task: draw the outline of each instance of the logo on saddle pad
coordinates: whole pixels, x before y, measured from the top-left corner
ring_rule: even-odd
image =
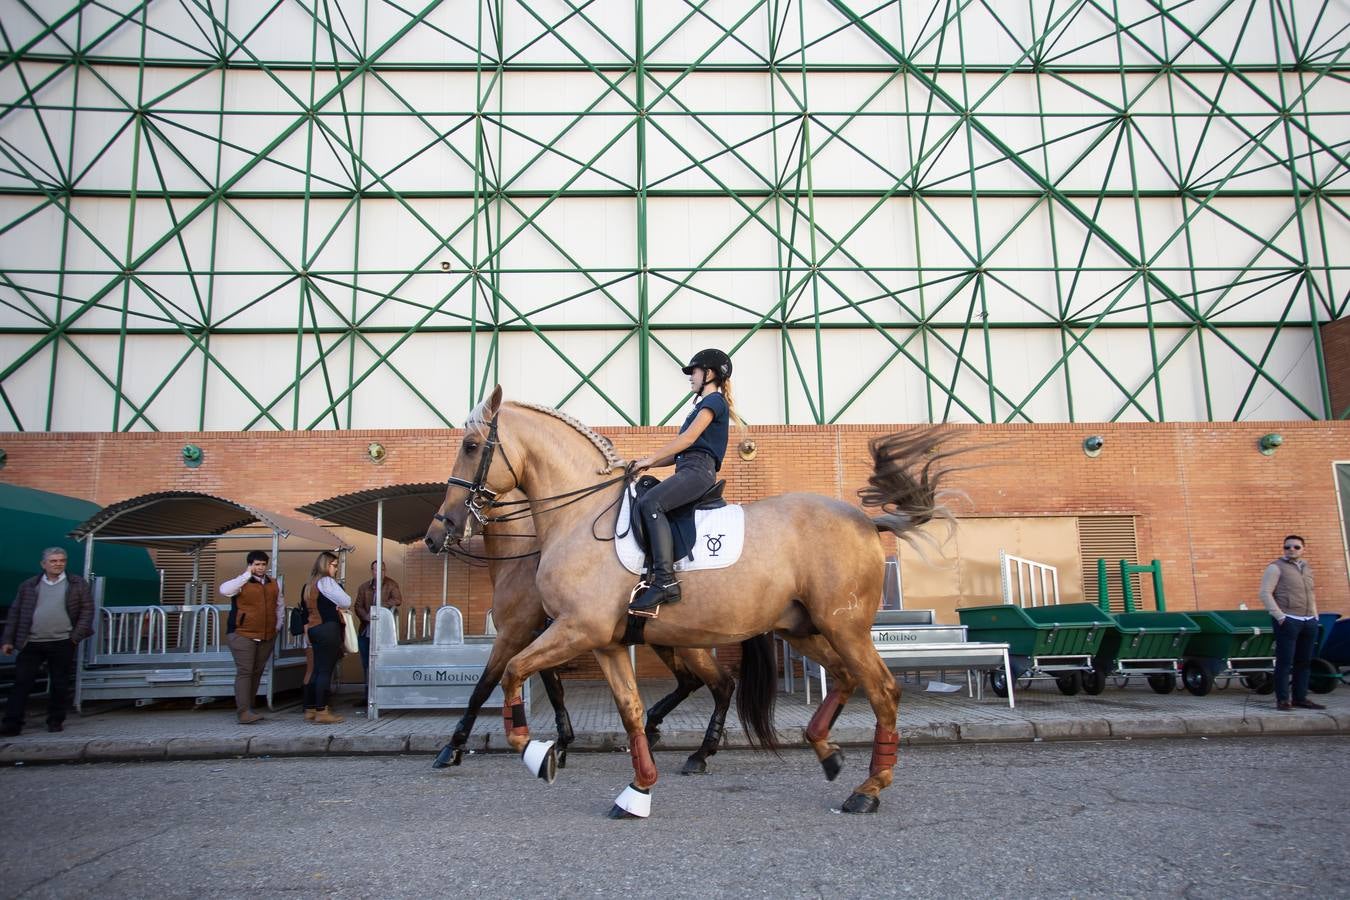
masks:
[[[694,516],[697,535],[692,545],[689,555],[675,561],[676,573],[727,567],[738,561],[744,544],[744,509],[740,504],[728,504],[719,508],[696,510]],[[636,575],[644,573],[645,554],[631,530],[623,524],[630,521],[631,494],[626,491],[616,520],[619,524],[615,545],[618,558],[627,570]]]

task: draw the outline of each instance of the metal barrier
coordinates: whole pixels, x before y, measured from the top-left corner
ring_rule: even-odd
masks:
[[[462,615],[458,608],[449,605],[436,608],[428,627],[422,625],[422,608],[401,611],[398,615],[388,608],[374,607],[371,611],[371,636],[368,681],[368,718],[376,721],[381,710],[402,709],[448,709],[465,708],[491,652],[492,638],[464,636]],[[529,711],[546,696],[536,674],[523,685],[523,701]],[[410,644],[399,640],[400,625],[407,629],[409,622],[414,622],[418,634],[432,633],[432,640]],[[500,708],[504,701],[499,686],[489,696],[484,706]]]
[[[1056,567],[1001,552],[1000,562],[1003,602],[1027,608],[1051,605],[1059,605],[1060,597],[1057,571]],[[1013,591],[1014,583],[1016,587],[1016,600]]]
[[[77,709],[86,700],[129,699],[141,704],[168,698],[193,698],[199,703],[232,696],[236,665],[226,643],[229,604],[110,606],[104,604],[105,579],[93,578],[96,612],[92,639],[84,643],[77,678]],[[300,685],[304,661],[302,644],[284,628],[271,665],[267,667],[259,690],[270,703],[275,691]]]

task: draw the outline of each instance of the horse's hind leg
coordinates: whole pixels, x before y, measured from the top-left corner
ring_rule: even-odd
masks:
[[[660,735],[659,726],[665,716],[699,686],[706,684],[714,700],[714,708],[700,746],[688,759],[681,770],[681,774],[703,774],[707,770],[706,759],[717,752],[725,731],[725,721],[735,687],[735,678],[706,650],[694,648],[681,649],[676,655],[669,648],[653,647],[676,675],[679,681],[676,689],[648,710],[646,731],[651,746],[655,746]]]
[[[650,790],[657,780],[658,775],[645,732],[642,727],[643,708],[634,673],[625,648],[609,647],[595,650],[595,655],[614,695],[616,705],[628,737],[634,776],[633,781],[616,799],[608,815],[612,818],[646,818],[650,812]]]
[[[569,713],[565,704],[565,695],[562,681],[557,669],[549,668],[539,672],[549,700],[553,708],[558,735],[557,750],[557,768],[565,768],[567,748],[574,739],[574,733]]]
[[[880,792],[891,784],[898,751],[899,735],[896,729],[896,715],[899,697],[899,689],[892,674],[878,655],[867,631],[857,634],[835,633],[832,645],[867,696],[873,710],[876,721],[868,778],[857,787],[840,809],[845,813],[869,813],[878,810]]]
[[[801,654],[820,664],[832,677],[833,684],[803,731],[804,737],[814,750],[828,780],[834,781],[843,769],[844,755],[840,747],[829,739],[830,731],[855,688],[855,681],[842,660],[825,639],[819,635],[796,637],[785,632],[779,633]]]

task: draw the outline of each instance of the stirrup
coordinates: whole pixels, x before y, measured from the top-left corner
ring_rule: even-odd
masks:
[[[630,596],[630,603],[628,609],[630,615],[652,618],[656,618],[662,605],[677,602],[681,599],[678,581],[672,580],[671,584],[658,590],[651,582],[640,582],[634,588]],[[661,599],[650,605],[640,606],[636,605],[645,595],[659,591],[662,595]],[[664,595],[673,587],[675,589],[673,597]]]

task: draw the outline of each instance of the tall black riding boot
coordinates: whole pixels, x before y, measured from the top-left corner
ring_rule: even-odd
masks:
[[[681,597],[680,585],[674,576],[673,557],[674,550],[671,526],[665,516],[658,513],[648,517],[645,523],[653,560],[653,567],[649,580],[649,586],[630,605],[629,610],[643,612],[650,611],[661,605],[678,602]]]

